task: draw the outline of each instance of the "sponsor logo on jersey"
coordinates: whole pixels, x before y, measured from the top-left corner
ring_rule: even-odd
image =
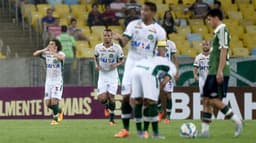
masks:
[[[131,45],[132,47],[136,47],[145,49],[149,50],[150,48],[150,44],[146,43],[147,42],[135,41],[131,41]]]
[[[60,64],[59,63],[57,64],[47,64],[47,68],[60,68]]]

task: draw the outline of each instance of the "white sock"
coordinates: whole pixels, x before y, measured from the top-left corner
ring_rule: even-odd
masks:
[[[233,117],[232,115],[231,120],[235,122],[237,124],[242,124],[242,123],[239,117],[235,114],[233,114]]]
[[[201,132],[209,131],[209,124],[204,122],[202,122],[202,125]]]

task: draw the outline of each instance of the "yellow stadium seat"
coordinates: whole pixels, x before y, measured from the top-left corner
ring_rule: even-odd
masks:
[[[65,4],[58,4],[54,5],[54,10],[59,16],[59,18],[65,18],[69,16],[70,14],[69,6]]]
[[[250,4],[250,0],[235,0],[235,1],[238,5],[243,4]]]
[[[194,40],[196,41],[192,41],[192,47],[195,51],[196,49],[197,54],[198,53],[202,52],[202,41],[200,41]]]
[[[204,25],[191,25],[192,33],[199,33],[203,35],[205,34],[209,34],[207,33],[209,32],[207,27]]]
[[[252,5],[253,3],[254,8],[256,8],[256,0],[252,0]]]
[[[41,18],[43,17],[41,13],[39,12],[34,11],[30,13],[29,22],[31,26],[35,28],[37,26],[38,26],[39,23],[38,23]]]
[[[115,32],[120,33],[118,34],[122,34],[124,32],[122,27],[120,26],[108,26],[108,28]]]
[[[78,28],[81,29],[83,34],[87,36],[91,36],[92,33],[90,28],[86,26],[83,26]]]
[[[246,28],[246,32],[249,33],[256,33],[256,25],[249,25],[244,28]]]
[[[189,5],[193,4],[196,0],[182,0],[183,4],[185,5]]]
[[[47,4],[37,4],[37,11],[43,15],[44,15],[48,14],[46,13],[47,11],[47,9],[52,8],[51,5]]]
[[[245,33],[242,38],[243,42],[246,47],[248,47],[249,43],[252,41],[256,41],[256,33]]]
[[[175,42],[175,43],[179,41],[185,41],[185,36],[180,34],[169,34],[168,37],[171,41]]]
[[[185,55],[193,58],[196,57],[197,53],[198,54],[196,50],[192,48],[186,48],[188,49],[184,49],[181,51],[181,55]]]
[[[165,12],[169,10],[169,6],[166,4],[157,4],[157,17],[159,18],[163,18]]]
[[[229,31],[230,31],[231,35],[235,35],[239,37],[240,38],[242,38],[244,33],[244,28],[241,26],[235,26],[237,27],[231,26],[233,27],[228,27]]]
[[[254,20],[248,19],[244,18],[246,19],[243,19],[239,21],[240,25],[244,27],[244,28],[249,25],[254,25],[255,21],[254,23]]]
[[[85,5],[80,5],[82,4],[78,5],[73,5],[69,6],[71,7],[71,12],[74,17],[79,17],[79,15],[87,13],[85,7]]]
[[[34,4],[23,4],[21,7],[22,16],[25,18],[28,18],[31,11],[32,12],[36,11],[36,8]]]
[[[203,19],[189,19],[188,21],[190,25],[204,25],[204,23]]]
[[[209,40],[210,41],[213,37],[214,36],[210,33],[206,34],[204,34],[203,37],[204,40]]]
[[[230,46],[231,49],[236,48],[245,48],[245,46],[244,46],[242,41],[240,40],[231,39]]]
[[[239,10],[243,13],[244,12],[249,11],[251,11],[249,12],[254,11],[254,6],[252,4],[246,3],[242,3],[238,4],[238,6]]]
[[[165,0],[165,2],[166,4],[177,5],[179,1],[180,0]]]
[[[232,26],[236,27],[237,26],[239,25],[239,20],[233,19],[223,19],[223,23],[227,25],[228,27],[228,28]]]
[[[192,48],[191,47],[188,41],[186,40],[182,40],[180,41],[175,41],[176,47],[182,54],[183,52],[183,50],[188,48]]]
[[[227,5],[224,5],[222,6],[224,10],[225,13],[228,13],[228,11],[238,11],[238,6],[235,4],[231,4]],[[229,0],[225,0],[227,1]]]
[[[76,41],[76,57],[79,58],[93,58],[94,56],[94,48],[90,48],[88,42],[84,41]]]
[[[228,11],[227,13],[229,18],[232,19],[240,20],[243,19],[242,13],[237,11]]]
[[[248,57],[249,56],[249,52],[248,49],[244,48],[233,48],[232,51],[233,54],[231,54],[235,57]]]
[[[190,26],[180,26],[182,27],[177,27],[177,31],[179,35],[180,34],[184,36],[185,36],[190,33],[191,33],[191,29]]]

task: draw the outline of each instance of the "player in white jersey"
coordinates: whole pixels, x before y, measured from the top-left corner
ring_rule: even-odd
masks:
[[[176,46],[174,42],[170,40],[166,40],[168,41],[159,42],[157,46],[159,47],[164,46],[165,46],[167,51],[165,55],[168,61],[173,61],[174,65],[175,64],[177,71],[176,76],[175,74],[174,79],[169,80],[165,85],[165,86],[160,92],[160,98],[158,106],[159,106],[160,111],[158,115],[159,121],[160,121],[164,118],[165,118],[164,123],[169,125],[170,121],[172,107],[172,103],[171,94],[173,91],[175,83],[176,82],[174,81],[179,79],[179,71],[178,73],[179,66],[178,59],[176,56],[176,50],[177,52]]]
[[[135,122],[139,122],[143,119],[144,123],[144,127],[143,130],[138,128],[137,129],[139,137],[149,138],[148,128],[150,123],[152,123],[153,133],[153,137],[160,138],[158,127],[158,111],[157,104],[159,97],[159,93],[160,89],[164,88],[165,84],[176,74],[176,66],[170,61],[165,57],[166,43],[165,46],[159,46],[158,49],[159,56],[151,57],[138,61],[132,71],[132,91],[131,98],[135,100],[135,105],[134,112]],[[164,78],[163,79],[160,84],[160,78]],[[143,113],[143,118],[141,117]],[[167,41],[162,41],[165,42]]]
[[[210,49],[210,42],[206,40],[205,39],[202,43],[202,45],[203,51],[198,55],[196,57],[194,61],[194,71],[193,69],[194,77],[195,81],[199,81],[199,91],[202,96],[203,91],[203,87],[207,76],[208,74],[208,66]]]
[[[155,22],[154,17],[157,9],[155,4],[151,2],[145,2],[142,7],[141,12],[141,19],[135,20],[130,22],[126,28],[125,32],[122,36],[116,32],[114,35],[114,39],[119,40],[120,45],[125,46],[130,39],[131,43],[126,61],[124,75],[122,81],[122,92],[123,98],[121,108],[122,113],[123,129],[114,136],[120,138],[129,136],[129,121],[131,117],[132,108],[129,102],[130,98],[131,90],[131,71],[134,67],[135,63],[140,60],[153,55],[156,47],[157,41],[166,39],[166,33],[164,29],[160,25]],[[138,122],[138,127],[141,128],[141,122]]]
[[[41,50],[38,50],[33,53],[34,56],[41,55],[46,61],[46,71],[45,92],[45,102],[48,108],[52,109],[53,113],[53,119],[51,123],[53,125],[55,125],[59,123],[63,118],[63,112],[61,108],[59,107],[59,103],[62,97],[63,87],[63,65],[65,57],[65,54],[60,50],[62,49],[61,44],[58,40],[54,39],[49,41],[49,43],[47,47]]]
[[[103,43],[97,44],[95,47],[95,62],[96,68],[99,72],[98,83],[98,98],[101,103],[105,105],[105,111],[104,109],[105,116],[110,118],[109,125],[115,125],[114,117],[115,103],[114,95],[116,95],[118,86],[118,74],[117,67],[123,64],[124,62],[123,57],[124,57],[122,48],[121,48],[119,44],[116,44],[112,42],[112,31],[109,29],[105,29],[103,33]]]

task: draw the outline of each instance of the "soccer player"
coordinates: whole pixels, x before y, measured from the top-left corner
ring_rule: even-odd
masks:
[[[138,61],[132,71],[132,91],[131,98],[135,100],[135,106],[134,111],[135,123],[142,120],[141,116],[143,115],[144,126],[143,131],[138,127],[137,130],[139,137],[149,138],[148,128],[150,123],[152,124],[153,134],[153,138],[165,138],[159,135],[158,126],[158,112],[157,103],[158,101],[160,88],[163,88],[166,83],[176,74],[176,68],[174,64],[168,60],[165,56],[166,45],[166,41],[159,41],[158,51],[159,56],[152,57]],[[160,78],[164,78],[163,79],[160,84]]]
[[[231,119],[236,125],[234,136],[236,137],[240,135],[242,130],[242,122],[240,118],[235,114],[229,106],[223,103],[222,98],[226,97],[230,72],[229,65],[229,57],[228,50],[229,52],[230,35],[226,25],[222,23],[223,16],[221,10],[217,9],[211,9],[207,15],[207,19],[209,24],[214,28],[214,34],[213,38],[211,42],[211,46],[209,62],[209,68],[208,75],[206,79],[205,84],[203,88],[203,110],[201,119],[202,119],[201,137],[209,137],[209,124],[211,123],[212,115],[211,111],[211,106],[213,106],[219,110],[225,115],[227,119]]]
[[[99,71],[98,86],[98,97],[100,102],[106,106],[105,111],[104,109],[105,116],[110,118],[109,125],[115,125],[114,117],[115,103],[114,95],[116,95],[118,86],[118,74],[117,67],[123,64],[124,62],[123,56],[124,57],[122,48],[119,45],[112,42],[112,31],[109,29],[105,29],[103,33],[103,43],[97,44],[95,47],[95,69]]]
[[[127,44],[130,39],[131,43],[126,61],[124,75],[122,81],[122,92],[123,98],[121,107],[122,115],[123,129],[114,136],[118,138],[121,138],[129,136],[129,121],[131,117],[132,108],[129,102],[130,98],[131,90],[131,71],[134,67],[136,62],[149,56],[153,56],[156,46],[158,40],[166,40],[166,33],[164,29],[160,25],[155,22],[154,17],[156,13],[157,9],[156,4],[149,2],[145,2],[142,7],[141,12],[141,19],[135,20],[130,22],[126,28],[125,32],[122,36],[116,32],[113,36],[114,39],[119,40],[120,45],[123,47]],[[141,120],[137,122],[137,127],[141,129]],[[137,107],[140,108],[142,107]]]
[[[179,75],[178,71],[179,67],[178,59],[176,56],[176,50],[177,52],[176,46],[174,42],[170,40],[167,40],[166,43],[166,48],[167,52],[166,52],[165,56],[168,60],[169,61],[173,61],[174,65],[175,64],[177,71],[176,76],[175,74],[174,79],[170,80],[166,83],[164,88],[160,91],[160,96],[159,105],[162,111],[163,112],[160,112],[158,117],[160,122],[163,119],[161,118],[165,118],[164,122],[165,124],[169,124],[170,122],[172,106],[172,103],[171,94],[173,91],[175,83],[176,82],[174,81],[179,79]],[[157,45],[160,46],[164,46],[162,45]]]
[[[59,123],[63,118],[63,112],[61,108],[59,107],[59,103],[62,97],[63,87],[63,65],[65,57],[65,54],[61,51],[62,47],[60,42],[58,40],[54,39],[49,41],[49,43],[47,47],[43,49],[35,51],[32,56],[42,55],[43,59],[44,57],[46,61],[46,74],[45,91],[45,95],[44,99],[47,106],[49,108],[53,111],[53,119],[51,123],[51,125],[55,125]]]
[[[194,68],[193,72],[195,81],[199,81],[199,90],[201,96],[203,92],[203,87],[207,76],[208,74],[208,66],[210,49],[210,42],[206,40],[205,39],[202,43],[202,45],[203,51],[198,55],[196,57],[193,64]]]

